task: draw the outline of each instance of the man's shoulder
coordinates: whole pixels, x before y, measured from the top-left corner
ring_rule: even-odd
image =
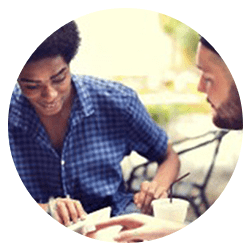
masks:
[[[13,90],[10,102],[8,119],[9,121],[9,125],[13,125],[23,127],[23,128],[26,126],[30,126],[30,124],[35,115],[35,112],[30,105],[27,99],[22,95],[21,90],[18,85],[16,85]]]
[[[130,96],[135,97],[136,95],[135,91],[119,82],[114,81],[86,75],[82,76],[73,75],[73,79],[76,84],[77,88],[82,89],[87,89],[90,94],[90,95],[107,96],[125,96],[123,97]]]
[[[21,90],[18,85],[17,83],[14,87],[11,98],[10,104],[12,104],[18,101],[19,99],[20,101],[21,94]]]
[[[14,108],[15,112],[16,110],[23,111],[21,110],[28,106],[27,102],[23,96],[20,89],[18,85],[15,85],[14,90],[13,90],[10,102],[10,113]]]

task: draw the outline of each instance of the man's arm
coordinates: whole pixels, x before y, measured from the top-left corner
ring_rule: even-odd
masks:
[[[180,166],[180,162],[177,153],[173,149],[170,143],[168,146],[166,159],[162,162],[158,168],[157,172],[152,182],[144,181],[141,185],[141,191],[135,194],[134,199],[135,204],[141,209],[142,213],[149,214],[152,212],[151,205],[152,200],[162,198],[167,198],[167,191],[169,190],[170,186],[176,179],[179,173]]]

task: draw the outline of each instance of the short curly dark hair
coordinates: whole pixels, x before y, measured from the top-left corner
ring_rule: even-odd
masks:
[[[73,59],[77,52],[80,44],[80,41],[79,32],[76,24],[75,21],[72,21],[63,26],[53,33],[46,39],[39,46],[33,53],[30,57],[27,62],[28,63],[32,61],[35,61],[49,57],[60,56],[62,56],[66,63],[69,64],[72,59]]]

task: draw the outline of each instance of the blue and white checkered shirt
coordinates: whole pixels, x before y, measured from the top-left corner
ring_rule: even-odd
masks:
[[[99,79],[88,76],[78,76],[72,75],[72,83],[76,90],[76,94],[73,104],[70,118],[68,131],[64,140],[62,152],[58,153],[53,147],[45,130],[34,110],[26,98],[22,95],[19,86],[15,87],[11,100],[9,115],[9,137],[11,151],[16,168],[25,186],[35,200],[39,203],[47,203],[50,197],[63,197],[69,195],[76,200],[80,200],[84,208],[88,213],[110,205],[113,209],[112,215],[119,215],[129,202],[133,200],[133,196],[125,191],[120,163],[124,157],[130,154],[133,150],[150,160],[160,161],[165,156],[167,149],[167,136],[151,119],[134,91],[118,83]]]

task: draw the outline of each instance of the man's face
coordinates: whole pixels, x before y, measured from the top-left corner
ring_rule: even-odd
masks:
[[[62,57],[58,56],[59,57],[47,58],[32,62],[26,64],[20,74],[18,80],[21,89],[24,96],[26,96],[35,109],[37,113],[41,116],[52,116],[57,114],[62,111],[65,106],[69,100],[72,90],[71,82],[71,78],[68,65],[67,65]]]
[[[232,129],[243,129],[243,124],[242,111],[241,104],[238,92],[232,76],[224,62],[218,55],[200,43],[199,43],[196,60],[197,62],[197,67],[200,69],[201,73],[200,81],[198,85],[198,91],[202,92],[207,94],[207,101],[211,104],[213,113],[213,121],[215,125],[221,128]]]

